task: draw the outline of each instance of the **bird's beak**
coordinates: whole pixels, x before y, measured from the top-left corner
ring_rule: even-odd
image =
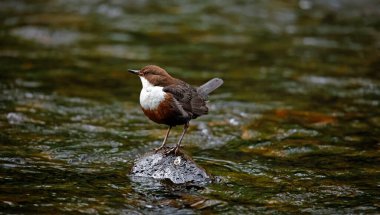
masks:
[[[141,71],[137,70],[128,69],[129,72],[136,75],[139,75],[139,72]]]

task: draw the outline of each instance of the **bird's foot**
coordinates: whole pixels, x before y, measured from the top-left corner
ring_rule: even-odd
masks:
[[[160,150],[164,148],[164,146],[160,146],[160,147],[154,149],[155,153],[156,153]]]
[[[165,155],[170,155],[168,154],[174,153],[174,154],[176,157],[179,151],[180,146],[179,148],[179,146],[175,146],[175,147],[171,149],[164,152]]]

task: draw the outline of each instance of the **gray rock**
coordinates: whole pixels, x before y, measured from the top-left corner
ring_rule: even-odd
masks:
[[[168,179],[172,182],[176,184],[181,184],[191,182],[201,183],[210,182],[212,178],[204,169],[200,167],[187,155],[180,151],[175,155],[173,153],[166,155],[165,152],[169,148],[165,148],[157,152],[150,152],[145,154],[141,157],[136,160],[131,170],[131,176],[149,177],[157,179]]]

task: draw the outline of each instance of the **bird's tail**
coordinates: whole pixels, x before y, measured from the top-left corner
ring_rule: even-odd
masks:
[[[200,96],[206,99],[207,99],[208,95],[213,91],[219,87],[223,84],[223,80],[219,78],[214,78],[197,88],[197,91]]]

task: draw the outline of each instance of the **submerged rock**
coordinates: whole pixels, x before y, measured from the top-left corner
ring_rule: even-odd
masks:
[[[157,179],[168,179],[176,184],[181,184],[185,183],[192,182],[202,183],[211,181],[212,177],[202,168],[197,165],[189,156],[180,151],[176,155],[173,153],[166,155],[165,152],[169,148],[165,148],[157,152],[150,152],[145,154],[136,160],[132,168],[131,173],[132,176],[149,177]]]

